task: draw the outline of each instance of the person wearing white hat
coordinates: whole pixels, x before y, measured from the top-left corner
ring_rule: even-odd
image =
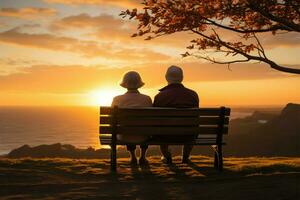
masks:
[[[121,82],[120,85],[121,86],[127,89],[127,91],[125,94],[114,97],[113,101],[111,106],[126,107],[152,107],[152,101],[150,97],[139,92],[138,89],[142,87],[144,84],[138,72],[132,71],[128,71],[130,72],[125,73]],[[126,142],[135,142],[140,143],[147,140],[149,138],[141,135],[119,135],[118,134],[117,139]],[[139,165],[144,165],[148,163],[147,159],[146,158],[146,154],[148,146],[146,145],[140,145],[141,151],[141,156],[139,160]],[[136,146],[134,145],[127,145],[127,149],[130,153],[131,157],[131,161],[130,161],[132,165],[136,165],[137,163],[137,159],[135,153]]]
[[[167,70],[165,77],[168,83],[168,85],[163,88],[158,91],[160,91],[155,97],[154,101],[153,106],[158,107],[165,107],[184,108],[188,108],[199,107],[199,98],[196,92],[185,87],[182,83],[184,77],[183,75],[183,71],[180,67],[172,65]],[[172,156],[168,148],[168,145],[161,145],[160,148],[163,155],[162,160],[164,163],[171,164],[172,162]],[[184,137],[174,136],[154,136],[160,138],[165,138],[170,141],[175,140],[181,139],[179,140],[193,141],[196,137],[192,135],[188,135]],[[193,147],[192,145],[184,145],[182,159],[182,163],[186,163],[190,162],[189,157],[191,151]]]

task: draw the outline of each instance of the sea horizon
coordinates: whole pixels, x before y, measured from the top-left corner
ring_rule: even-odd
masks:
[[[99,121],[99,106],[0,106],[0,155],[7,154],[12,150],[26,144],[33,146],[58,143],[75,145],[78,148],[84,148],[91,147],[97,149],[102,148],[99,142],[99,135],[98,131]],[[242,118],[252,115],[253,111],[274,112],[278,112],[284,107],[253,107],[249,106],[236,108],[232,107],[231,119]]]

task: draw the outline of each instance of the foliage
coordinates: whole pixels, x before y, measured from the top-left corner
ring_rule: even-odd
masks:
[[[188,31],[197,35],[198,37],[192,40],[190,45],[187,47],[188,51],[181,55],[186,56],[195,56],[215,63],[228,64],[240,62],[256,61],[266,63],[272,68],[281,71],[292,73],[300,74],[300,69],[294,69],[284,66],[278,64],[268,58],[258,36],[264,33],[271,33],[274,35],[284,33],[300,33],[300,0],[143,0],[144,8],[140,12],[136,9],[123,11],[120,15],[138,21],[138,27],[137,32],[132,35],[133,37],[140,36],[148,36],[144,39],[150,40],[159,36]],[[207,53],[211,51],[224,54],[227,58],[226,61],[221,61],[209,56]],[[223,34],[226,32],[238,34],[238,39],[231,41],[224,39]]]

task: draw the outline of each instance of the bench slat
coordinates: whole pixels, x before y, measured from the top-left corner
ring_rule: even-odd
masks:
[[[145,144],[152,145],[158,145],[162,144],[177,145],[189,144],[194,145],[215,145],[217,144],[216,141],[208,141],[196,140],[193,142],[177,142],[161,141],[145,142]],[[111,140],[109,139],[101,139],[100,141],[102,145],[109,145],[111,144]],[[117,145],[125,145],[129,144],[140,145],[140,143],[130,143],[117,141]],[[224,141],[222,144],[226,144]]]
[[[199,134],[217,134],[218,132],[218,127],[214,127],[210,126],[206,127],[173,127],[175,126],[167,127],[148,127],[144,126],[142,127],[138,127],[132,126],[134,127],[117,127],[117,133],[128,134],[152,135],[180,135],[184,134],[188,135]],[[103,134],[111,134],[112,132],[112,127],[108,126],[100,126],[99,132]],[[228,133],[228,127],[224,127],[223,131],[223,135]]]
[[[113,108],[111,107],[107,107],[101,106],[100,109],[100,115],[111,115]]]
[[[191,118],[187,117],[173,118],[156,117],[158,118],[150,117],[146,117],[140,118],[142,117],[138,118],[120,118],[117,120],[119,125],[120,124],[126,126],[182,126],[203,125],[218,125],[220,118],[218,117],[209,117]],[[101,125],[110,124],[112,123],[112,118],[109,116],[101,116],[100,119],[100,123]],[[225,123],[224,123],[226,126],[229,122],[229,118],[227,116],[225,119]]]
[[[160,142],[154,142],[156,143],[152,143],[150,144],[146,143],[144,144],[151,145],[160,145],[164,144],[173,145],[218,145],[214,142],[205,142],[201,143],[203,142],[199,143],[194,142],[188,143],[184,143],[170,142],[166,143]],[[106,143],[100,143],[103,145],[109,145],[112,143],[108,142],[104,142]],[[117,145],[127,145],[130,143],[117,143]],[[222,145],[223,145],[227,144],[223,142]],[[139,144],[132,144],[135,145],[141,145]]]
[[[102,140],[111,140],[111,135],[100,135],[99,139],[100,138]],[[197,138],[194,140],[216,140],[216,137],[206,137],[204,138]]]
[[[172,117],[179,116],[218,116],[220,113],[220,108],[187,108],[183,109],[177,108],[160,108],[150,107],[148,108],[119,108],[118,111],[118,115],[122,116],[136,116],[134,117],[141,116],[146,116],[144,115],[151,116],[174,116]],[[109,107],[100,107],[100,115],[111,115],[113,108]],[[225,115],[228,116],[230,115],[230,108],[226,108],[225,111]]]

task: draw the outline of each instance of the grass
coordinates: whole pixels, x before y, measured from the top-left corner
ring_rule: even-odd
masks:
[[[211,157],[199,156],[192,156],[192,164],[181,164],[179,156],[174,158],[174,165],[170,166],[161,163],[159,157],[150,157],[150,166],[143,168],[130,166],[126,158],[118,159],[118,173],[110,173],[109,159],[66,159],[62,158],[50,159],[33,159],[29,158],[17,159],[12,159],[0,158],[0,199],[109,199],[113,198],[120,199],[197,199],[197,198],[208,199],[299,199],[300,183],[300,158],[278,157],[267,157],[225,158],[224,172],[220,173],[213,168],[213,160]]]

